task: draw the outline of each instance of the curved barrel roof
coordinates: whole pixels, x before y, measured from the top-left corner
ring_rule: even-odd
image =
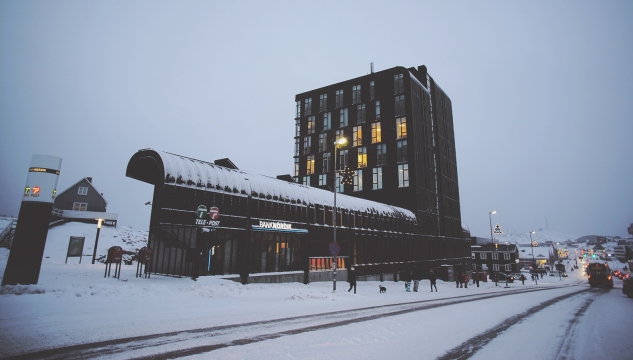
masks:
[[[250,173],[241,170],[228,168],[207,162],[153,149],[143,149],[134,154],[128,164],[126,176],[155,185],[171,184],[193,188],[204,188],[208,191],[247,195],[250,191],[252,197],[288,203],[297,203],[307,205],[317,204],[333,207],[333,197],[332,192],[295,183],[288,182],[267,176]],[[414,213],[406,209],[341,194],[337,194],[337,208],[371,213],[389,217],[403,218],[417,223]]]

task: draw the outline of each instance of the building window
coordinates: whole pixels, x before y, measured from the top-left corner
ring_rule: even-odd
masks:
[[[320,105],[319,103],[320,112],[324,112],[327,111],[327,94],[324,94],[320,95]]]
[[[295,156],[299,156],[300,154],[300,138],[295,138]]]
[[[344,109],[340,109],[340,116],[339,123],[339,127],[344,127],[348,126],[348,109],[346,108],[342,108]]]
[[[386,144],[378,144],[376,148],[376,152],[377,156],[376,165],[380,166],[381,165],[385,165],[387,160],[386,153]]]
[[[492,259],[494,260],[498,260],[498,254],[497,252],[493,252],[492,255]]]
[[[329,112],[327,112],[323,114],[323,131],[330,130],[331,128],[331,113]]]
[[[362,177],[362,170],[358,169],[360,170],[356,170],[353,181],[354,191],[361,191],[363,190]]]
[[[362,144],[362,127],[360,126],[357,126],[353,127],[353,137],[352,146],[361,146]]]
[[[480,253],[480,259],[485,259],[483,260],[487,259],[487,254],[485,253]]]
[[[357,104],[361,102],[361,86],[359,85],[357,85],[352,87],[352,104]]]
[[[319,142],[318,147],[319,145],[319,150],[317,151],[322,152],[327,151],[327,133],[323,133],[319,134]]]
[[[375,108],[376,115],[375,119],[376,121],[380,120],[380,116],[381,112],[380,107],[380,101],[376,101],[376,110]]]
[[[408,164],[404,163],[406,164],[399,164],[398,167],[398,171],[399,187],[409,187],[409,183]]]
[[[301,101],[296,101],[296,118],[299,118],[301,115]]]
[[[505,271],[512,271],[511,266],[510,264],[506,264],[505,267]]]
[[[340,108],[343,107],[343,90],[341,89],[342,90],[337,90],[335,94],[335,102],[336,108]]]
[[[339,176],[337,176],[335,182],[335,190],[337,193],[341,193],[344,192],[344,185],[341,180],[341,177]]]
[[[493,264],[493,271],[498,272],[499,270],[499,264]]]
[[[510,255],[511,254],[507,253],[502,254],[504,255],[504,260],[510,260]]]
[[[307,165],[306,174],[309,175],[313,174],[314,172],[314,155],[308,155],[306,165]]]
[[[407,157],[408,159],[407,152],[407,140],[399,140],[401,141],[397,141],[397,161],[400,162],[408,162]]]
[[[357,124],[361,124],[365,123],[366,119],[366,109],[364,104],[362,104],[357,106]]]
[[[404,91],[404,83],[403,74],[399,74],[394,76],[394,94],[402,94]]]
[[[382,169],[383,168],[379,167],[377,168],[373,168],[372,171],[372,189],[382,189]]]
[[[299,158],[294,158],[294,177],[299,176]]]
[[[404,116],[405,114],[405,104],[404,95],[400,95],[395,97],[395,116]]]
[[[295,137],[298,136],[300,136],[300,121],[301,120],[297,119],[295,121]]]
[[[88,188],[86,187],[79,187],[78,190],[78,195],[87,195],[88,191]]]
[[[327,186],[327,174],[320,174],[318,178],[319,184],[319,186]]]
[[[476,259],[476,257],[475,253],[472,253],[472,259]]]
[[[73,211],[87,211],[87,207],[88,205],[89,204],[85,203],[74,202],[73,205]]]
[[[310,154],[311,152],[311,136],[305,136],[304,138],[303,147],[304,151],[303,154]]]
[[[396,121],[397,139],[407,138],[406,118],[407,117],[401,117],[396,119]]]
[[[374,81],[371,81],[369,86],[370,88],[369,93],[370,91],[370,100],[374,100],[375,99],[374,88]]]
[[[305,108],[304,106],[304,115],[311,115],[312,101],[312,99],[310,98],[306,99],[304,101]]]
[[[377,143],[381,142],[381,126],[380,122],[376,122],[371,124],[372,138],[372,143]]]
[[[338,169],[340,170],[344,169],[344,167],[348,166],[348,150],[346,149],[342,150],[339,150],[339,165]]]
[[[330,171],[331,155],[332,154],[328,152],[323,154],[322,163],[322,168],[324,169],[321,171],[325,173]]]
[[[338,140],[344,137],[344,130],[336,130],[335,135],[335,141],[339,141]]]
[[[359,148],[358,149],[358,168],[362,168],[367,167],[367,148],[365,147],[361,147]]]
[[[307,134],[311,134],[315,133],[316,128],[315,121],[315,116],[313,115],[308,117],[307,126]]]
[[[310,176],[304,176],[303,179],[303,185],[310,186]]]

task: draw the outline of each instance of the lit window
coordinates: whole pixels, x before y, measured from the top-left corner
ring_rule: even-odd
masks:
[[[87,195],[88,191],[88,188],[86,187],[79,187],[78,190],[78,194],[81,195]]]
[[[400,162],[407,162],[408,155],[407,152],[407,140],[399,140],[401,141],[397,141],[397,161]]]
[[[409,183],[408,164],[399,164],[398,167],[398,171],[399,187],[409,187]]]
[[[378,167],[380,168],[373,168],[372,171],[372,189],[382,189],[382,168]]]
[[[348,126],[348,109],[346,108],[342,108],[344,109],[340,109],[340,116],[339,123],[339,127],[344,127]]]
[[[343,90],[341,89],[342,90],[337,90],[335,94],[335,102],[336,108],[340,108],[343,107]]]
[[[86,203],[80,203],[77,202],[73,203],[73,211],[87,211],[87,208],[88,204]]]
[[[400,94],[404,92],[404,83],[403,74],[399,74],[394,76],[394,94]]]
[[[358,169],[360,170],[356,170],[353,181],[354,191],[361,191],[363,190],[362,175],[362,170]]]
[[[296,118],[299,118],[301,115],[301,101],[296,101]]]
[[[378,144],[376,148],[377,160],[376,165],[380,166],[381,165],[385,165],[387,157],[386,156],[386,144]]]
[[[404,116],[405,114],[405,104],[404,95],[400,95],[395,97],[395,116]]]
[[[311,115],[312,101],[312,99],[310,98],[304,100],[305,107],[304,108],[304,114],[307,115]]]
[[[362,144],[362,127],[360,126],[357,126],[353,127],[353,137],[352,146],[361,146]]]
[[[407,117],[401,117],[396,119],[396,121],[397,139],[407,138],[406,118]]]
[[[370,85],[370,100],[374,100],[375,99],[374,90],[374,81],[371,81],[369,87]]]
[[[311,136],[305,136],[304,138],[304,142],[303,146],[304,150],[304,154],[310,154],[311,152]]]
[[[361,86],[359,85],[357,85],[352,87],[352,104],[356,104],[361,102]]]
[[[359,148],[358,149],[358,168],[362,168],[367,167],[367,148],[365,147],[361,147]]]
[[[299,158],[294,158],[294,177],[299,176]]]
[[[320,105],[319,103],[320,112],[324,112],[327,111],[327,94],[324,94],[320,95]]]
[[[313,174],[314,172],[314,155],[308,155],[307,157],[307,161],[306,166],[307,164],[306,174],[309,175]]]
[[[327,151],[327,133],[323,133],[319,134],[319,152],[322,152]]]
[[[376,122],[371,124],[372,138],[372,143],[377,143],[381,142],[381,126],[380,122]]]
[[[329,153],[324,153],[322,159],[322,172],[324,172],[325,173],[330,171],[331,155],[331,153],[327,152]]]
[[[304,176],[303,179],[303,185],[310,186],[310,176]]]
[[[365,105],[363,104],[357,106],[357,124],[361,124],[365,123],[366,118],[366,114]]]
[[[315,133],[316,128],[315,123],[315,116],[313,115],[308,117],[307,126],[307,134],[311,134]]]
[[[331,128],[331,113],[329,112],[327,112],[323,114],[323,131],[330,130]]]
[[[376,101],[376,107],[375,112],[376,114],[375,119],[376,121],[380,120],[381,115],[380,105],[380,101]]]

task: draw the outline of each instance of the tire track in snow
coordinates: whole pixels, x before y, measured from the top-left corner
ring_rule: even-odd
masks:
[[[542,310],[554,304],[587,291],[592,291],[590,288],[556,297],[541,303],[521,313],[508,318],[499,324],[476,336],[465,341],[458,346],[450,350],[442,356],[437,358],[439,360],[453,360],[457,359],[461,360],[470,358],[478,351],[484,347],[504,331],[516,324],[521,322],[526,318],[533,315]]]
[[[565,332],[566,336],[561,343],[555,357],[553,358],[564,360],[570,359],[567,355],[573,346],[573,341],[575,338],[573,334],[580,319],[583,314],[588,308],[595,300],[595,296],[586,300],[585,300],[584,304],[579,308],[570,322]]]

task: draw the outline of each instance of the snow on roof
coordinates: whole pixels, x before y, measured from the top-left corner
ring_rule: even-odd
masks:
[[[153,160],[162,161],[164,169],[163,178],[166,184],[173,184],[193,188],[204,187],[212,191],[246,195],[250,192],[253,197],[275,201],[308,205],[318,204],[332,207],[334,201],[332,192],[295,183],[292,183],[267,176],[250,173],[237,169],[231,169],[207,162],[153,149],[140,150],[135,156],[143,152],[151,157],[153,151],[161,158]],[[341,194],[337,194],[337,206],[344,209],[406,219],[417,222],[414,213],[406,209]],[[134,156],[129,162],[132,167]]]

